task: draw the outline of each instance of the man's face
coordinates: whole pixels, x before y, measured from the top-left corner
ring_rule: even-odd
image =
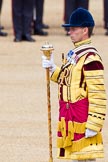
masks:
[[[76,43],[84,40],[88,38],[88,28],[87,27],[83,28],[79,27],[70,27],[69,34],[73,43]]]

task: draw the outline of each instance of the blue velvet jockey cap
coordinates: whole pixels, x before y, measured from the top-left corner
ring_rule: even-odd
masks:
[[[78,8],[74,11],[72,13],[69,20],[69,24],[64,24],[61,26],[66,27],[91,27],[95,26],[95,23],[92,16],[89,11],[85,9],[80,7],[81,8]]]

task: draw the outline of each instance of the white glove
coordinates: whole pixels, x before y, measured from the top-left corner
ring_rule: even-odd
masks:
[[[53,55],[52,53],[49,61],[46,56],[43,55],[42,58],[42,67],[45,68],[49,68],[51,73],[53,73],[55,71],[56,67],[56,65],[54,63],[53,59]]]
[[[92,137],[96,135],[97,133],[97,132],[87,128],[85,134],[85,138]]]

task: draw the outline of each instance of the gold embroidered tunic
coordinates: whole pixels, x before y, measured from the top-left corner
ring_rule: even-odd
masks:
[[[103,157],[103,145],[101,132],[105,118],[106,110],[106,94],[104,84],[104,73],[103,75],[104,70],[102,62],[97,50],[91,45],[90,38],[85,41],[80,42],[75,44],[75,48],[72,53],[74,53],[70,59],[60,68],[57,67],[50,79],[58,83],[58,94],[60,106],[58,126],[57,130],[58,134],[57,139],[58,154],[58,158],[69,159],[75,159],[79,160],[88,159],[99,158]],[[88,128],[97,132],[97,135],[93,137],[85,138],[85,129]],[[79,111],[79,119],[76,117]],[[84,112],[87,114],[84,116]]]

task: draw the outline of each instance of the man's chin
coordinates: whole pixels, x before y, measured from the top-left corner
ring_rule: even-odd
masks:
[[[76,42],[75,40],[71,39],[73,44],[77,43]]]

